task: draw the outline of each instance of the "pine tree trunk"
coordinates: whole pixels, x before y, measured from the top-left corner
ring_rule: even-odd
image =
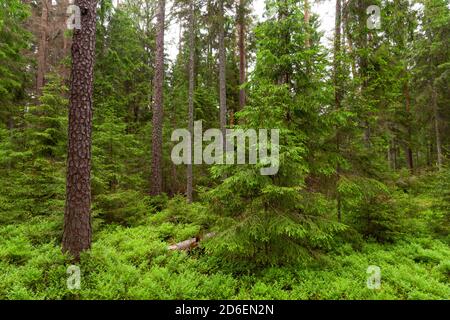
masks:
[[[223,144],[224,152],[226,149],[226,119],[227,113],[226,90],[226,55],[224,39],[224,32],[225,34],[224,25],[225,21],[224,16],[224,7],[223,0],[219,0],[218,5],[219,15],[218,24],[219,32],[218,30],[219,53],[219,93],[220,107],[219,105],[220,113],[220,128],[222,132],[223,136]]]
[[[335,23],[334,55],[334,75],[335,97],[335,104],[336,110],[339,110],[341,106],[342,94],[341,85],[339,79],[340,74],[341,70],[340,66],[341,44],[341,0],[336,0]],[[339,163],[336,168],[337,184],[336,182],[337,212],[338,221],[341,222],[341,202],[340,195],[337,189],[340,178],[341,170]],[[336,145],[337,153],[340,154],[340,133],[339,128],[336,128]]]
[[[367,6],[366,1],[359,0],[357,3],[357,8],[359,17],[358,26],[358,30],[359,34],[357,40],[357,44],[360,49],[359,57],[358,62],[359,71],[359,75],[361,82],[360,89],[361,95],[364,99],[368,85],[368,73],[369,69],[368,50],[367,52],[368,44],[368,32],[366,24],[366,10]],[[371,149],[371,130],[369,118],[370,118],[370,112],[365,112],[364,117],[363,115],[364,120],[362,120],[364,127],[364,142],[367,149]]]
[[[75,259],[79,259],[79,253],[91,247],[91,223],[90,218],[91,196],[90,178],[91,162],[91,139],[92,117],[93,73],[95,54],[96,10],[96,0],[76,0],[75,4],[81,8],[81,30],[74,29],[72,48],[72,66],[69,107],[68,150],[66,192],[66,201],[62,245],[63,251],[71,254]]]
[[[308,29],[309,28],[310,16],[310,6],[308,0],[305,0],[304,3],[304,19],[305,25]],[[305,47],[308,48],[310,47],[310,38],[309,31],[307,28],[306,32],[305,41]]]
[[[341,70],[340,66],[341,44],[341,0],[336,0],[335,24],[335,28],[334,51],[334,75],[335,97],[335,101],[336,109],[339,109],[341,105],[342,95],[342,90],[339,78]]]
[[[437,93],[434,84],[432,86],[432,106],[434,118],[435,136],[437,155],[437,161],[438,169],[441,170],[442,168],[443,161],[442,148],[442,144],[440,135],[439,120],[439,114],[437,100]]]
[[[432,139],[430,136],[430,139],[427,144],[427,149],[426,156],[427,154],[426,160],[428,168],[429,167],[431,167],[432,163],[432,151],[433,149],[431,139]]]
[[[67,31],[67,22],[66,11],[69,4],[69,0],[60,0],[59,4],[59,8],[60,9],[57,11],[61,13],[61,17],[59,21],[58,20],[59,25],[59,29],[62,33],[62,49],[61,47],[62,52],[61,55],[62,59],[65,59],[68,55],[68,51],[70,47],[71,43],[71,41],[65,34],[66,29]],[[70,71],[66,64],[62,63],[60,67],[61,71],[60,72],[65,82],[69,80],[69,75]]]
[[[190,153],[190,162],[187,166],[187,198],[189,203],[192,203],[193,199],[193,182],[192,159],[193,150],[194,130],[194,87],[195,81],[194,76],[195,34],[195,12],[194,3],[195,2],[191,1],[190,6],[190,17],[189,58],[189,81],[188,104],[188,112],[189,130],[191,138]]]
[[[165,14],[165,0],[158,0],[157,19],[157,25],[155,67],[153,103],[152,127],[152,146],[151,183],[151,195],[158,195],[162,193],[162,142],[163,108],[163,96],[164,74],[164,36]]]
[[[413,172],[414,169],[413,154],[411,147],[412,134],[411,121],[410,116],[411,118],[410,109],[410,99],[408,83],[406,83],[404,87],[405,105],[405,110],[408,118],[407,123],[407,140],[408,138],[406,149],[406,160],[410,171]]]
[[[41,2],[42,4],[40,24],[40,30],[41,28],[38,50],[37,67],[36,90],[38,96],[40,96],[42,92],[42,89],[45,83],[46,62],[47,54],[47,42],[49,22],[49,0],[42,0]]]
[[[354,57],[353,42],[352,38],[351,33],[349,30],[349,6],[348,8],[349,2],[344,0],[343,0],[341,8],[342,15],[341,16],[342,23],[343,29],[343,39],[347,41],[347,45],[344,49],[348,54],[350,57]],[[351,59],[351,73],[353,77],[357,76],[356,68],[355,59]]]
[[[395,170],[396,170],[396,149],[395,140],[393,139],[389,144],[389,150],[388,148],[389,158],[388,156],[389,161],[390,169]]]
[[[246,79],[246,60],[245,37],[245,5],[244,0],[239,0],[238,15],[238,23],[239,35],[238,39],[239,55],[239,85],[241,86],[245,83]],[[241,88],[239,92],[239,108],[242,109],[244,108],[246,101],[246,96],[245,89]]]

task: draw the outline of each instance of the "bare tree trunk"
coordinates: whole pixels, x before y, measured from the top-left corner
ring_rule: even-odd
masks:
[[[396,150],[395,139],[392,139],[389,143],[388,153],[389,165],[390,169],[392,170],[396,170]]]
[[[432,106],[434,118],[435,136],[436,141],[437,159],[438,169],[441,170],[442,168],[443,161],[442,148],[439,125],[439,114],[437,100],[437,94],[436,89],[434,84],[432,84]]]
[[[194,129],[194,87],[195,81],[194,76],[195,40],[195,14],[194,1],[192,0],[190,4],[190,22],[189,55],[189,77],[188,108],[189,108],[188,112],[189,130],[191,139],[190,150],[190,161],[187,167],[187,198],[189,203],[192,203],[193,199],[193,183],[192,160],[193,151]]]
[[[165,14],[165,0],[158,0],[156,46],[154,86],[153,114],[152,117],[152,147],[151,184],[151,195],[158,195],[162,193],[162,142],[163,108],[163,96],[164,74],[164,36]]]
[[[410,171],[413,172],[414,168],[413,157],[413,153],[411,147],[412,134],[411,121],[410,116],[411,118],[410,107],[410,97],[408,83],[405,83],[404,89],[405,103],[405,110],[408,118],[407,123],[407,140],[408,138],[406,149],[406,160]]]
[[[393,170],[392,169],[392,161],[391,152],[391,148],[390,141],[387,149],[387,158],[389,169]]]
[[[308,0],[305,0],[304,3],[304,19],[305,25],[307,28],[309,28],[310,16],[310,6]],[[306,30],[305,43],[306,48],[309,48],[310,46],[310,40],[309,29],[308,29]]]
[[[427,154],[426,160],[428,168],[429,167],[431,167],[432,163],[432,152],[433,148],[431,140],[432,139],[431,136],[429,141],[428,139],[427,146],[427,151],[426,156]]]
[[[72,65],[69,107],[68,150],[66,192],[66,200],[62,246],[63,252],[69,252],[75,259],[79,259],[80,252],[90,248],[91,242],[91,223],[90,218],[91,196],[90,178],[91,162],[91,139],[92,117],[93,73],[95,54],[96,10],[96,0],[76,0],[75,4],[81,8],[81,30],[74,29],[72,48]]]
[[[61,15],[61,17],[58,21],[59,27],[59,29],[62,34],[61,33],[62,41],[62,51],[61,56],[63,60],[67,57],[69,48],[70,48],[71,42],[71,41],[65,34],[66,29],[67,31],[67,22],[66,11],[69,4],[69,0],[60,0],[58,3],[59,6],[58,11]],[[65,64],[61,64],[60,69],[61,67],[61,74],[64,80],[64,81],[68,81],[70,71]]]
[[[343,0],[342,7],[341,11],[342,13],[343,26],[344,34],[343,38],[347,40],[347,47],[346,47],[350,56],[353,57],[353,41],[348,27],[349,11],[348,4],[349,6],[349,1],[347,1]],[[356,66],[355,59],[351,59],[351,68],[352,76],[354,77],[357,75],[356,70]]]
[[[341,70],[340,66],[341,44],[341,0],[336,0],[335,24],[334,52],[334,75],[335,97],[335,101],[336,109],[339,109],[341,105],[342,95],[342,90],[339,78]]]
[[[225,34],[224,25],[225,21],[224,16],[224,7],[223,0],[218,0],[218,6],[219,14],[218,25],[219,59],[219,80],[220,120],[220,128],[222,132],[223,136],[223,150],[226,151],[226,123],[227,113],[226,90],[226,55],[224,39],[224,32]]]
[[[241,86],[245,83],[246,79],[246,60],[245,37],[245,0],[239,0],[238,15],[238,27],[239,35],[238,39],[239,55],[239,85]],[[241,88],[239,92],[239,108],[242,109],[244,108],[246,101],[246,96],[245,89]]]
[[[36,87],[36,92],[39,97],[42,93],[42,89],[45,83],[46,64],[47,52],[47,43],[49,23],[49,12],[50,0],[42,0],[41,3],[42,4],[40,24],[40,38],[38,48],[37,70]]]
[[[340,66],[341,44],[341,0],[336,0],[335,23],[334,53],[334,75],[335,97],[335,106],[338,111],[341,108],[342,92],[341,84],[339,78],[341,70]],[[338,221],[341,222],[341,200],[340,195],[337,189],[340,177],[341,171],[339,163],[336,168],[337,182],[336,186],[337,208],[337,213]],[[339,128],[336,128],[336,145],[337,153],[340,154],[340,133]]]

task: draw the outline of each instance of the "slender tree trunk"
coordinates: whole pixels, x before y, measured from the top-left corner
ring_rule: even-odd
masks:
[[[336,110],[339,110],[341,106],[342,95],[342,91],[341,84],[339,78],[341,71],[340,65],[341,45],[341,5],[341,0],[336,0],[335,23],[334,53],[334,76],[335,98],[335,104]],[[341,200],[340,195],[337,189],[340,178],[341,170],[339,163],[336,168],[337,181],[336,186],[337,208],[337,213],[338,221],[341,222]],[[340,154],[340,132],[338,126],[336,129],[336,145],[337,153]]]
[[[360,89],[361,95],[364,99],[368,85],[368,71],[369,67],[368,54],[368,33],[366,23],[366,9],[367,7],[365,1],[361,0],[357,1],[358,19],[358,30],[359,34],[357,37],[357,44],[360,50],[358,62],[359,74],[361,81]],[[371,149],[371,137],[370,116],[370,112],[365,112],[362,118],[364,118],[363,123],[365,127],[364,132],[364,141],[366,148]]]
[[[238,23],[239,35],[238,39],[239,55],[239,85],[241,86],[245,83],[246,79],[246,60],[245,37],[245,0],[239,0],[238,15]],[[244,108],[246,101],[246,96],[245,89],[241,88],[239,92],[239,108],[242,109]]]
[[[343,21],[342,22],[344,34],[342,38],[347,40],[347,46],[346,48],[350,57],[354,58],[353,42],[351,34],[349,30],[348,24],[349,14],[349,7],[348,9],[349,2],[344,0],[343,0],[341,12],[342,12],[342,16],[341,17]],[[355,59],[351,59],[351,68],[352,76],[355,77],[357,76]]]
[[[306,28],[309,28],[306,30],[305,43],[306,48],[309,48],[310,46],[310,37],[309,32],[310,14],[310,5],[308,0],[305,0],[304,3],[304,20]]]
[[[389,169],[393,170],[392,169],[392,162],[391,151],[391,147],[390,142],[389,142],[387,150],[387,158]]]
[[[195,14],[194,1],[191,1],[190,6],[190,17],[189,58],[189,77],[188,108],[189,108],[188,112],[189,130],[191,139],[190,152],[190,161],[187,167],[187,198],[189,203],[192,203],[193,199],[193,178],[192,163],[194,132],[194,87],[195,81],[194,77],[195,47]]]
[[[288,7],[288,1],[284,0],[282,3],[281,0],[279,5],[278,12],[278,20],[280,23],[287,18],[289,14]],[[290,87],[290,71],[288,70],[283,70],[279,76],[280,77],[276,80],[279,85],[286,84]],[[284,31],[282,36],[284,38],[286,47],[287,47],[290,42],[291,36],[289,32],[290,31]],[[309,60],[307,63],[307,68],[309,68]]]
[[[410,171],[413,172],[414,168],[413,157],[413,153],[411,147],[412,133],[411,122],[410,103],[410,99],[409,88],[408,83],[405,83],[404,89],[405,103],[405,110],[408,118],[407,123],[407,140],[408,138],[406,149],[406,160]]]
[[[164,75],[164,36],[165,14],[165,0],[158,0],[157,19],[156,51],[155,62],[154,93],[152,123],[152,147],[151,184],[151,195],[158,195],[162,193],[162,137],[163,115],[163,97]]]
[[[341,71],[340,65],[341,45],[341,0],[336,0],[335,24],[334,52],[334,75],[335,97],[335,103],[336,109],[339,109],[341,105],[342,95],[342,91],[341,84],[339,78]]]
[[[65,59],[68,55],[68,51],[70,47],[71,43],[71,39],[66,36],[65,32],[67,29],[67,22],[66,11],[68,7],[69,3],[69,0],[61,0],[59,3],[59,7],[60,7],[58,11],[61,13],[61,17],[58,23],[59,23],[59,30],[61,31],[62,35],[62,59]],[[61,64],[60,68],[61,70],[61,74],[65,82],[69,81],[70,71],[66,64],[64,63],[65,64]]]
[[[390,161],[389,160],[390,169],[395,170],[396,170],[396,150],[395,139],[392,139],[389,143],[389,147],[388,151],[389,153],[389,157],[388,157]]]
[[[442,148],[442,144],[440,135],[439,120],[439,114],[437,100],[437,92],[435,87],[433,83],[432,85],[432,106],[434,119],[435,137],[436,146],[437,154],[437,161],[438,169],[441,170],[442,168],[443,161]]]
[[[220,113],[220,128],[222,132],[223,138],[223,150],[226,151],[226,121],[227,113],[226,90],[226,55],[224,39],[225,33],[224,27],[225,22],[224,15],[224,7],[223,0],[219,0],[218,3],[219,16],[218,23],[219,60],[219,93],[220,107],[219,105]]]
[[[75,259],[79,259],[80,252],[90,248],[91,242],[91,223],[90,218],[91,196],[90,178],[91,162],[91,139],[92,117],[93,73],[95,54],[96,10],[96,0],[76,0],[75,4],[81,8],[81,30],[74,29],[72,48],[72,65],[69,108],[68,148],[66,194],[66,200],[62,246],[63,251],[71,254]]]
[[[426,156],[427,154],[426,160],[428,168],[429,167],[431,167],[432,163],[432,152],[433,148],[432,145],[431,138],[429,139],[427,143],[427,149]]]
[[[42,93],[42,89],[45,83],[45,77],[47,57],[47,43],[49,23],[49,12],[50,0],[41,0],[42,6],[40,25],[40,37],[38,49],[37,69],[36,88],[37,95],[40,96]]]

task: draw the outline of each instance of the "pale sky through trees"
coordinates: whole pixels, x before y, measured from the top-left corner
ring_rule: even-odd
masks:
[[[313,12],[319,15],[321,23],[319,30],[324,32],[325,37],[322,40],[324,44],[328,46],[331,42],[328,40],[333,36],[335,1],[333,0],[323,0],[318,3],[318,1],[313,1]],[[167,34],[166,47],[166,54],[168,54],[170,60],[173,61],[176,57],[178,50],[179,25],[177,21],[173,21],[169,27]],[[252,14],[255,14],[261,21],[263,18],[265,0],[254,0],[252,6],[253,10]],[[167,9],[172,7],[172,0],[167,5]]]

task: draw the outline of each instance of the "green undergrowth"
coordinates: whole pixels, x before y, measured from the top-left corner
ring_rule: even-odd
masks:
[[[238,272],[225,268],[219,258],[205,253],[204,248],[197,248],[187,253],[167,251],[169,243],[183,240],[198,233],[200,225],[174,221],[170,222],[166,211],[155,215],[144,225],[132,227],[108,226],[97,232],[91,250],[83,255],[79,264],[81,272],[81,289],[67,290],[67,268],[70,264],[69,259],[61,254],[59,243],[61,219],[38,217],[26,223],[0,226],[0,299],[447,299],[450,295],[449,279],[450,275],[450,251],[447,245],[441,241],[427,237],[406,239],[393,244],[364,243],[357,252],[350,244],[342,244],[337,251],[319,254],[316,258],[298,264],[280,267],[266,267],[246,272]],[[378,265],[381,269],[381,290],[371,290],[366,287],[368,265]]]

